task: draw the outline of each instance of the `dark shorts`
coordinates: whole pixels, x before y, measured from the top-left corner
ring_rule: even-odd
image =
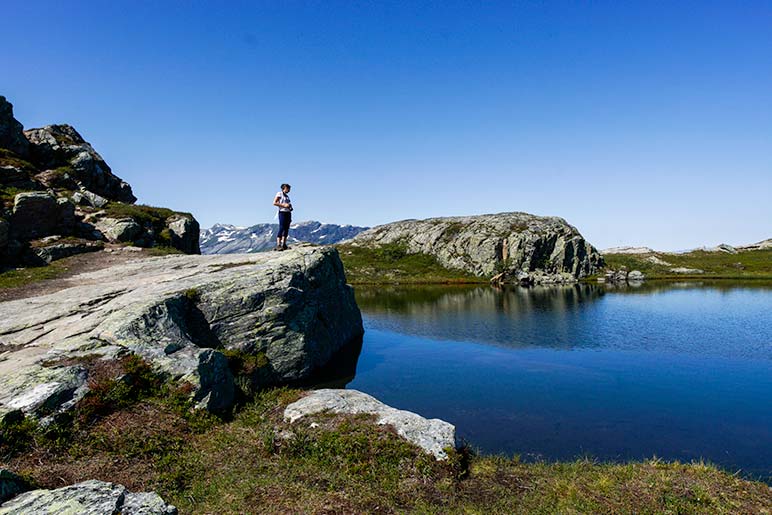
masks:
[[[279,231],[277,237],[282,238],[288,236],[289,229],[291,221],[291,212],[279,211],[278,215],[279,217]]]

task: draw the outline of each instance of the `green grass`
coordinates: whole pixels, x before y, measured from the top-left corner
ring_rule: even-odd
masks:
[[[17,168],[28,170],[34,170],[37,168],[29,162],[21,158],[15,153],[7,149],[0,148],[0,166],[11,166]]]
[[[348,281],[352,284],[379,284],[398,283],[402,284],[459,283],[480,283],[488,281],[461,270],[451,270],[440,265],[434,257],[426,254],[411,254],[407,253],[404,246],[397,244],[389,244],[376,247],[366,247],[343,244],[337,246],[346,271]]]
[[[79,425],[55,445],[49,445],[30,424],[18,426],[13,438],[17,445],[25,439],[34,442],[26,453],[0,459],[0,465],[23,474],[38,486],[51,488],[87,479],[99,479],[120,483],[135,491],[154,490],[185,513],[248,513],[258,511],[274,513],[621,513],[768,513],[772,508],[772,495],[767,485],[743,480],[705,463],[667,463],[656,459],[626,464],[604,464],[585,459],[559,463],[523,463],[518,459],[453,452],[448,462],[437,462],[394,434],[388,427],[376,426],[365,416],[316,416],[317,428],[304,421],[291,425],[282,420],[283,408],[301,394],[293,389],[264,390],[227,422],[190,410],[184,391],[171,393],[163,386],[144,391],[157,392]]]
[[[733,254],[722,252],[713,252],[697,251],[681,254],[656,253],[652,254],[604,254],[607,269],[618,269],[625,266],[628,270],[639,270],[645,274],[648,279],[722,278],[729,279],[772,279],[772,249],[744,251]],[[670,272],[670,268],[683,267],[704,270],[704,274],[678,274]],[[646,260],[650,256],[655,256],[671,265],[659,265]]]
[[[56,278],[64,274],[67,270],[64,260],[60,261],[56,261],[47,266],[16,269],[7,270],[0,272],[0,289],[19,287],[41,281]]]
[[[170,209],[166,208],[143,205],[130,204],[119,202],[109,202],[105,209],[106,216],[114,218],[132,218],[142,225],[151,225],[155,227],[159,222],[162,228],[167,218],[175,214],[181,214],[191,216],[189,213],[178,213]]]
[[[177,212],[167,208],[130,204],[112,201],[105,208],[105,216],[113,218],[132,218],[143,227],[152,228],[155,235],[155,248],[161,249],[154,253],[154,255],[164,255],[172,253],[181,253],[172,247],[172,236],[170,231],[166,226],[166,220],[173,215],[193,216],[189,213]]]

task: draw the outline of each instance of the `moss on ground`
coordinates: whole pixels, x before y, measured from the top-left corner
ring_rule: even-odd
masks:
[[[185,513],[248,513],[253,511],[323,513],[767,513],[772,509],[772,496],[768,485],[746,481],[705,463],[683,464],[653,460],[623,464],[603,464],[584,459],[566,463],[522,463],[517,459],[454,453],[447,462],[437,462],[397,436],[389,428],[374,426],[367,417],[318,416],[319,427],[311,428],[307,421],[289,425],[282,420],[283,407],[298,398],[300,391],[287,389],[264,390],[227,422],[190,409],[186,391],[171,392],[162,385],[157,393],[78,425],[65,439],[52,446],[29,425],[17,428],[16,442],[26,437],[35,443],[23,453],[4,453],[0,465],[22,473],[38,486],[52,488],[92,478],[122,483],[134,491],[155,490]]]
[[[18,287],[45,280],[57,278],[65,273],[68,270],[63,261],[56,261],[47,266],[22,268],[0,271],[0,289]]]
[[[713,278],[740,279],[772,279],[772,248],[759,250],[743,251],[736,253],[696,251],[680,254],[653,253],[649,254],[604,254],[607,269],[617,269],[625,267],[629,270],[639,270],[645,274],[648,279],[698,279]],[[677,274],[670,271],[670,268],[682,267],[703,270],[703,274]],[[670,264],[668,265],[656,264],[646,259],[653,256]]]
[[[348,282],[352,284],[381,284],[396,283],[405,284],[410,283],[417,284],[440,283],[479,283],[488,282],[483,278],[477,277],[462,270],[454,270],[445,268],[432,256],[425,254],[411,254],[407,252],[405,246],[398,244],[388,244],[375,247],[366,247],[347,244],[337,245],[346,273]]]

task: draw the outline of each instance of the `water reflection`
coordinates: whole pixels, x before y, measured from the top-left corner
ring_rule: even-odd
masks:
[[[484,451],[560,460],[588,454],[603,460],[641,459],[655,456],[686,461],[703,458],[755,478],[772,479],[772,406],[769,402],[772,380],[772,288],[762,283],[647,283],[637,286],[591,285],[496,289],[489,287],[358,287],[355,292],[364,317],[366,332],[354,379],[347,385],[371,394],[391,405],[455,423],[459,435]]]
[[[698,283],[644,283],[640,285],[620,285],[586,284],[526,287],[512,286],[497,288],[486,286],[430,286],[356,287],[356,296],[368,328],[442,340],[471,341],[512,348],[594,349],[603,348],[673,352],[695,352],[733,357],[746,356],[772,358],[772,338],[763,321],[768,319],[772,308],[771,295],[756,295],[760,291],[769,293],[772,289],[754,282],[729,284],[725,282],[715,286]],[[699,333],[710,337],[695,338]]]

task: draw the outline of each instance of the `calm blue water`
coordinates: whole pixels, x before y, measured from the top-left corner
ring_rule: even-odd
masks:
[[[484,453],[520,454],[524,459],[570,459],[582,456],[619,461],[656,457],[688,461],[702,458],[749,477],[772,480],[772,288],[753,286],[725,287],[678,284],[632,290],[608,290],[601,286],[495,289],[488,287],[453,287],[357,288],[357,299],[365,318],[366,335],[354,378],[347,386],[364,391],[393,406],[453,422],[460,436]]]

